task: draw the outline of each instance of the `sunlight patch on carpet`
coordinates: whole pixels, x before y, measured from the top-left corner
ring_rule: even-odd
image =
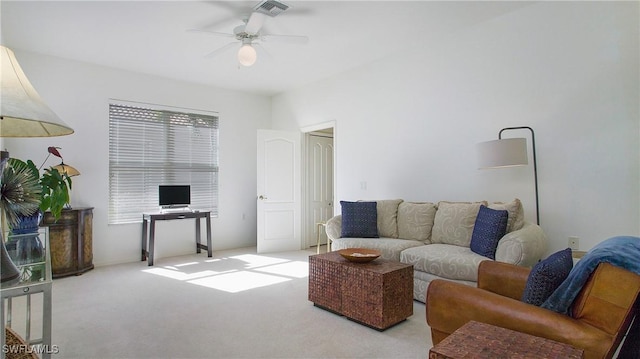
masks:
[[[226,292],[235,293],[308,277],[308,263],[304,261],[286,259],[270,256],[251,254],[243,254],[224,257],[207,259],[201,262],[191,261],[159,267],[149,268],[141,271],[148,273]]]
[[[248,290],[280,283],[292,280],[291,279],[282,277],[252,272],[243,271],[207,277],[189,281],[189,283],[224,291],[231,293],[235,293]]]
[[[308,277],[308,263],[299,261],[295,261],[293,262],[273,265],[261,268],[254,269],[257,271],[286,276],[298,278],[303,278]]]
[[[199,264],[199,262],[186,262],[188,263],[178,264],[174,266],[177,267],[182,267],[186,266],[195,265]]]
[[[239,260],[245,262],[246,262],[246,268],[252,268],[265,266],[272,265],[280,263],[288,262],[288,260],[284,259],[265,256],[249,254],[244,254],[242,255],[232,256],[228,258]]]
[[[193,273],[186,273],[176,270],[173,268],[153,268],[149,269],[143,270],[143,272],[149,273],[166,277],[178,280],[185,281],[191,280],[203,277],[207,277],[221,274],[226,272],[218,272],[207,270],[202,271]]]

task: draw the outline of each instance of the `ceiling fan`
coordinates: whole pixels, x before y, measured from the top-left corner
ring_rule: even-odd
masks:
[[[243,24],[235,27],[232,34],[202,29],[193,29],[187,31],[196,32],[203,32],[226,37],[234,38],[239,41],[241,45],[237,53],[237,57],[240,64],[248,67],[253,65],[257,58],[257,54],[254,45],[259,45],[261,41],[276,41],[301,44],[308,42],[308,37],[295,35],[282,35],[268,34],[260,32],[267,17],[275,17],[288,10],[290,6],[275,0],[263,0],[252,8],[250,15],[243,19]],[[205,57],[213,57],[238,45],[235,41],[224,46],[209,53]]]

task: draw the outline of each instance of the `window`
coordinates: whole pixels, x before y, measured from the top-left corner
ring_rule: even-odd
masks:
[[[212,216],[216,217],[218,213],[218,145],[219,118],[215,113],[194,113],[190,110],[168,110],[145,104],[112,102],[109,107],[109,224],[141,222],[143,212],[158,211],[158,185],[183,185],[187,184],[191,186],[191,209],[211,211]]]

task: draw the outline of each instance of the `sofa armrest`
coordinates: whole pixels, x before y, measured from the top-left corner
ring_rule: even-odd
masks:
[[[517,300],[521,300],[528,277],[530,272],[529,268],[514,265],[507,263],[491,261],[482,261],[479,266],[477,287],[491,292]]]
[[[509,233],[500,239],[496,251],[495,260],[501,262],[509,263],[526,267],[531,267],[540,260],[545,254],[547,250],[547,239],[543,231],[540,226],[526,221],[523,228]]]
[[[336,239],[341,238],[341,215],[336,215],[328,220],[326,223],[325,230],[328,237],[332,242]]]
[[[606,354],[611,343],[611,336],[604,332],[592,326],[571,317],[480,289],[444,280],[433,280],[430,284],[427,292],[426,305],[426,316],[427,322],[431,328],[434,345],[469,321],[473,320],[569,344],[601,355],[586,357],[602,357]]]

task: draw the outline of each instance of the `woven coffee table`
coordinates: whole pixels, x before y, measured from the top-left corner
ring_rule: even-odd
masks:
[[[412,265],[378,259],[368,263],[353,263],[346,260],[337,252],[331,252],[324,254],[309,256],[309,299],[316,306],[343,315],[352,320],[379,330],[384,330],[404,320],[413,314],[413,269]]]
[[[583,350],[570,345],[503,328],[480,322],[470,321],[447,337],[431,349],[429,353],[429,359],[492,359],[496,358],[513,359],[537,359],[541,358],[572,359],[583,358]]]

